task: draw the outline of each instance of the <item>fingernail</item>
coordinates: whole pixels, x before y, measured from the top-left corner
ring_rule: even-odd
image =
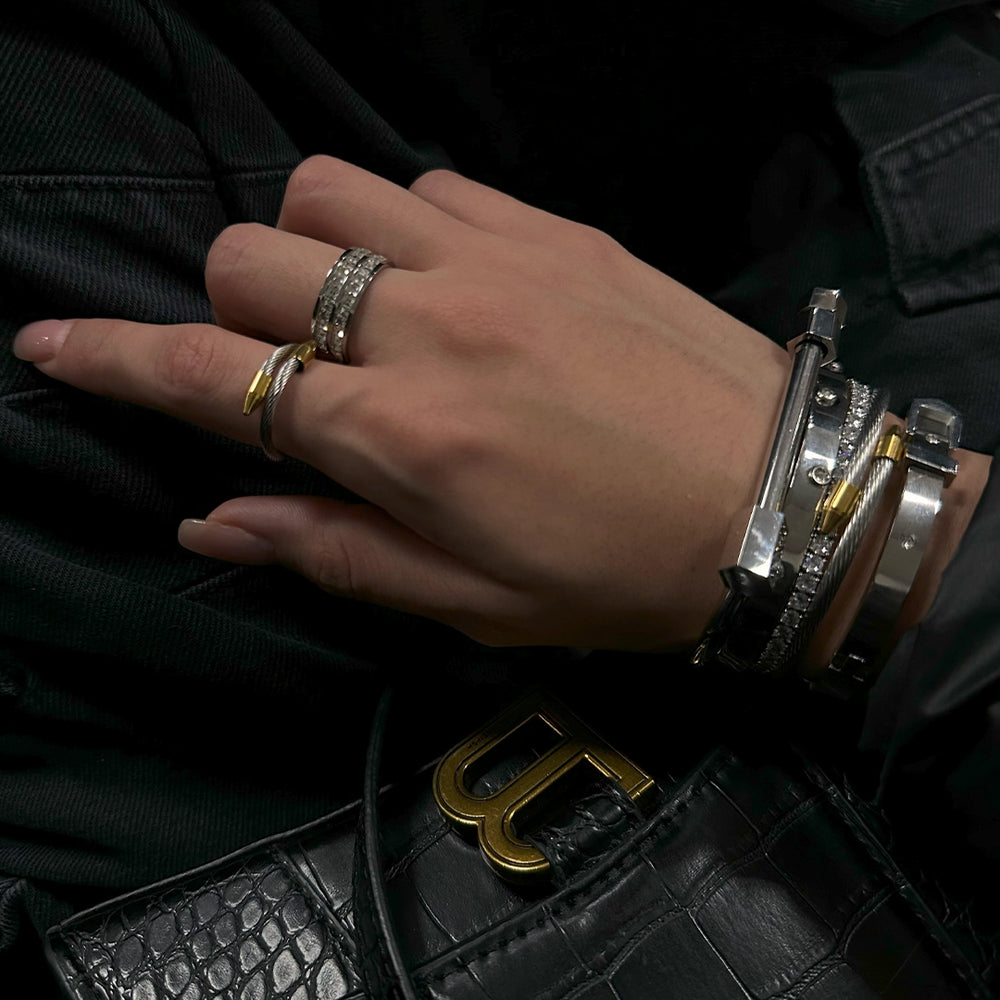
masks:
[[[184,547],[199,554],[229,561],[248,564],[268,564],[276,561],[276,554],[273,544],[268,540],[255,535],[242,528],[212,520],[187,519],[182,521],[178,529],[178,541]]]
[[[13,344],[13,352],[18,359],[34,363],[40,363],[52,360],[57,355],[63,344],[72,324],[62,320],[44,320],[31,323],[22,328],[15,337]]]

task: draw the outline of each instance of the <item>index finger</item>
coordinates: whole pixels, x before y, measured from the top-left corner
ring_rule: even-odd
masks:
[[[17,334],[14,346],[15,355],[36,365],[44,374],[84,390],[152,408],[245,443],[259,444],[259,414],[243,416],[243,402],[251,380],[273,349],[269,344],[207,324],[152,325],[115,319],[79,319],[66,321],[47,320],[28,325]],[[329,439],[308,430],[326,424],[334,415],[339,423],[347,417],[341,412],[364,381],[365,371],[316,361],[290,381],[281,397],[274,429],[274,446],[321,469],[330,464]]]

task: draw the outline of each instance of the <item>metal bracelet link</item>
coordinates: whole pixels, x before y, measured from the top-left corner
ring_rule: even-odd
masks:
[[[847,639],[825,672],[813,682],[815,686],[842,696],[851,696],[868,685],[885,660],[898,617],[924,556],[936,518],[942,506],[942,493],[958,472],[958,463],[951,453],[961,443],[962,417],[953,407],[938,399],[916,399],[909,409],[903,453],[905,474],[898,507],[868,593]]]

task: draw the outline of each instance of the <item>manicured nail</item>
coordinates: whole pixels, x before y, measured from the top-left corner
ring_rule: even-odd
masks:
[[[45,320],[27,324],[17,334],[13,343],[13,352],[19,359],[34,363],[41,363],[52,360],[58,353],[64,342],[72,324],[62,320]]]
[[[247,564],[268,564],[276,561],[276,553],[272,543],[239,527],[212,520],[187,519],[182,521],[178,529],[178,541],[184,547],[199,554],[229,561]]]

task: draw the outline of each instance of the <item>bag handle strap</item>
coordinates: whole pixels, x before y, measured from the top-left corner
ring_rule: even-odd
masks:
[[[392,688],[387,686],[379,700],[372,723],[366,757],[364,787],[355,847],[354,870],[355,915],[358,934],[363,944],[361,948],[361,970],[368,994],[375,1000],[417,1000],[416,990],[406,965],[388,901],[380,829],[378,794],[384,736],[392,698]]]

